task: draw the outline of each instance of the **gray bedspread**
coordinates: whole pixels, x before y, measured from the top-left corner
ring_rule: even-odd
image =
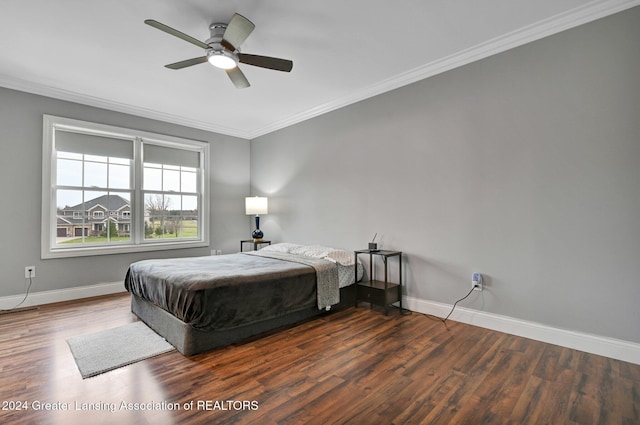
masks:
[[[306,258],[297,262],[290,253],[291,258],[271,258],[265,255],[239,253],[229,255],[140,261],[130,265],[125,278],[125,288],[130,292],[160,307],[194,328],[205,330],[219,330],[230,329],[306,309],[315,305],[321,308],[339,302],[339,294],[336,270],[335,285],[327,277],[332,264],[324,260]],[[317,269],[319,272],[322,289],[317,289]],[[335,286],[335,298],[329,295]]]
[[[329,310],[331,306],[336,304],[340,301],[339,296],[339,292],[338,269],[336,263],[323,259],[286,253],[270,251],[252,251],[244,254],[260,256],[285,261],[289,261],[307,265],[313,267],[316,273],[317,287],[317,304],[319,309],[324,309]]]

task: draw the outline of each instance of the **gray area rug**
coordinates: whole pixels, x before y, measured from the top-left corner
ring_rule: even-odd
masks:
[[[119,327],[68,339],[67,341],[77,365],[83,378],[87,378],[152,357],[176,349],[143,323],[138,321]]]

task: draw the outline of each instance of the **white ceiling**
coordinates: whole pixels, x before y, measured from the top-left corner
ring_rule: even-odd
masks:
[[[108,0],[0,0],[0,86],[16,89],[249,139],[508,49],[640,4],[640,0],[396,0],[330,0],[318,1],[282,0]],[[255,30],[241,47],[243,52],[292,59],[294,64],[291,74],[244,65],[240,66],[253,86],[242,90],[236,89],[223,72],[205,63],[177,71],[164,68],[165,64],[203,55],[202,49],[144,24],[144,19],[154,19],[203,41],[209,37],[208,27],[211,22],[228,22],[235,11],[255,22]]]

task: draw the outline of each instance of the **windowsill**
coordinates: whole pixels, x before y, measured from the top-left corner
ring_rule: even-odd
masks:
[[[41,253],[41,259],[71,258],[78,257],[118,254],[140,252],[160,251],[191,248],[204,247],[209,245],[208,241],[196,240],[198,241],[189,240],[191,241],[164,243],[144,243],[137,245],[120,245],[102,246],[75,248],[51,249]]]

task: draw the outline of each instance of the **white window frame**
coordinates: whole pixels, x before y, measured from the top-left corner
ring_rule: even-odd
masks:
[[[43,259],[87,256],[176,249],[209,246],[209,143],[159,134],[43,114],[42,200],[41,239],[41,255]],[[132,190],[130,203],[132,212],[130,226],[131,242],[121,243],[110,245],[91,245],[62,248],[56,244],[57,220],[57,211],[55,199],[57,162],[54,136],[56,129],[85,132],[100,136],[133,140],[132,181]],[[199,235],[195,238],[173,240],[165,239],[157,241],[144,240],[144,200],[142,186],[142,171],[143,167],[142,148],[143,143],[190,151],[198,152],[200,160],[197,195],[200,198],[198,216]]]

